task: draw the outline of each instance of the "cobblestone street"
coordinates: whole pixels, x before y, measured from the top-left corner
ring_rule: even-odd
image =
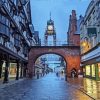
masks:
[[[30,79],[26,79],[22,81],[17,82],[17,83],[12,85],[8,85],[3,88],[0,89],[0,100],[91,100],[93,99],[89,97],[85,94],[78,90],[74,88],[62,78],[61,79],[54,74],[55,73],[51,73],[39,79],[35,79],[31,80]]]

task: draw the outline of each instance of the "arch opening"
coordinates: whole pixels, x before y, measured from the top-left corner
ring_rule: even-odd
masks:
[[[57,75],[58,77],[58,75],[62,75],[65,80],[66,74],[67,70],[66,72],[67,66],[67,62],[63,56],[59,54],[51,53],[46,53],[44,54],[38,55],[36,58],[34,63],[35,63],[34,69],[36,69],[34,71],[36,77],[37,75],[37,78],[41,77],[51,72]]]

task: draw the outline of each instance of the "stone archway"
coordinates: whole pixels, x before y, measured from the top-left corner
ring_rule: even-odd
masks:
[[[55,53],[43,53],[43,54],[37,56],[34,63],[35,63],[35,67],[34,67],[34,76],[37,76],[37,71],[39,71],[39,69],[38,68],[40,68],[40,76],[44,76],[44,74],[42,73],[41,72],[44,72],[44,70],[43,69],[45,69],[48,66],[49,67],[55,72],[57,72],[57,69],[56,68],[58,68],[58,66],[61,68],[61,62],[60,63],[58,59],[52,59],[55,58],[55,56],[59,58],[60,57],[60,58],[63,58],[63,64],[62,64],[62,68],[64,71],[63,71],[64,72],[64,76],[66,76],[66,68],[67,68],[67,62],[65,61],[65,58],[63,56],[58,54],[57,53],[55,54]],[[45,61],[41,61],[41,63],[39,63],[40,62],[39,59],[47,57],[47,59],[45,59]],[[50,57],[51,56],[52,58],[51,59],[50,58],[48,59],[48,57]],[[41,71],[41,68],[43,68]],[[46,55],[48,55],[46,56]],[[56,62],[56,61],[58,61]],[[44,63],[46,63],[44,64]],[[45,67],[45,66],[47,66]],[[45,71],[46,72],[46,70]],[[53,54],[53,55],[52,54]],[[48,56],[48,57],[47,56]],[[55,67],[54,66],[55,66]],[[61,70],[61,69],[60,69]]]
[[[66,67],[67,76],[71,77],[70,76],[70,72],[73,67],[77,69],[76,70],[80,69],[80,50],[79,46],[54,46],[56,47],[52,46],[42,46],[44,47],[34,46],[36,47],[32,47],[30,50],[29,55],[28,67],[28,71],[29,77],[32,77],[34,74],[34,68],[36,59],[40,56],[44,54],[56,54],[62,56],[65,60],[66,63],[67,61],[67,69]]]

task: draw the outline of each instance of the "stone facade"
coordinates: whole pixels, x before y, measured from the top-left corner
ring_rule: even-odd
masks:
[[[91,1],[87,9],[83,20],[81,21],[80,26],[80,33],[81,49],[81,65],[83,68],[85,78],[86,77],[91,78],[96,80],[100,80],[100,0],[91,0]]]
[[[83,20],[81,21],[80,26],[80,33],[81,47],[81,54],[83,54],[93,48],[99,43],[100,43],[100,0],[92,0],[89,5],[87,9]]]

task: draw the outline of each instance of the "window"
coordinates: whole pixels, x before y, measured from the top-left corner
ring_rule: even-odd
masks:
[[[15,47],[20,47],[20,35],[17,33],[15,33],[14,41]]]
[[[16,65],[17,67],[16,63],[10,63],[9,72],[9,77],[12,78],[16,77],[16,70],[17,72]]]
[[[89,22],[91,19],[91,15],[88,19]]]
[[[95,64],[92,64],[91,68],[92,66],[92,77],[95,77]]]
[[[17,1],[15,0],[13,0],[13,1],[16,6]]]
[[[98,6],[100,9],[100,3],[99,1]]]
[[[2,35],[3,38],[10,38],[10,30],[9,27],[2,23],[0,23],[0,32]],[[3,36],[4,36],[4,37]],[[5,36],[6,36],[6,37]]]
[[[0,44],[3,44],[3,39],[0,35]]]
[[[93,14],[95,14],[95,10],[94,9]]]
[[[86,75],[90,76],[90,65],[87,65],[86,68]]]

